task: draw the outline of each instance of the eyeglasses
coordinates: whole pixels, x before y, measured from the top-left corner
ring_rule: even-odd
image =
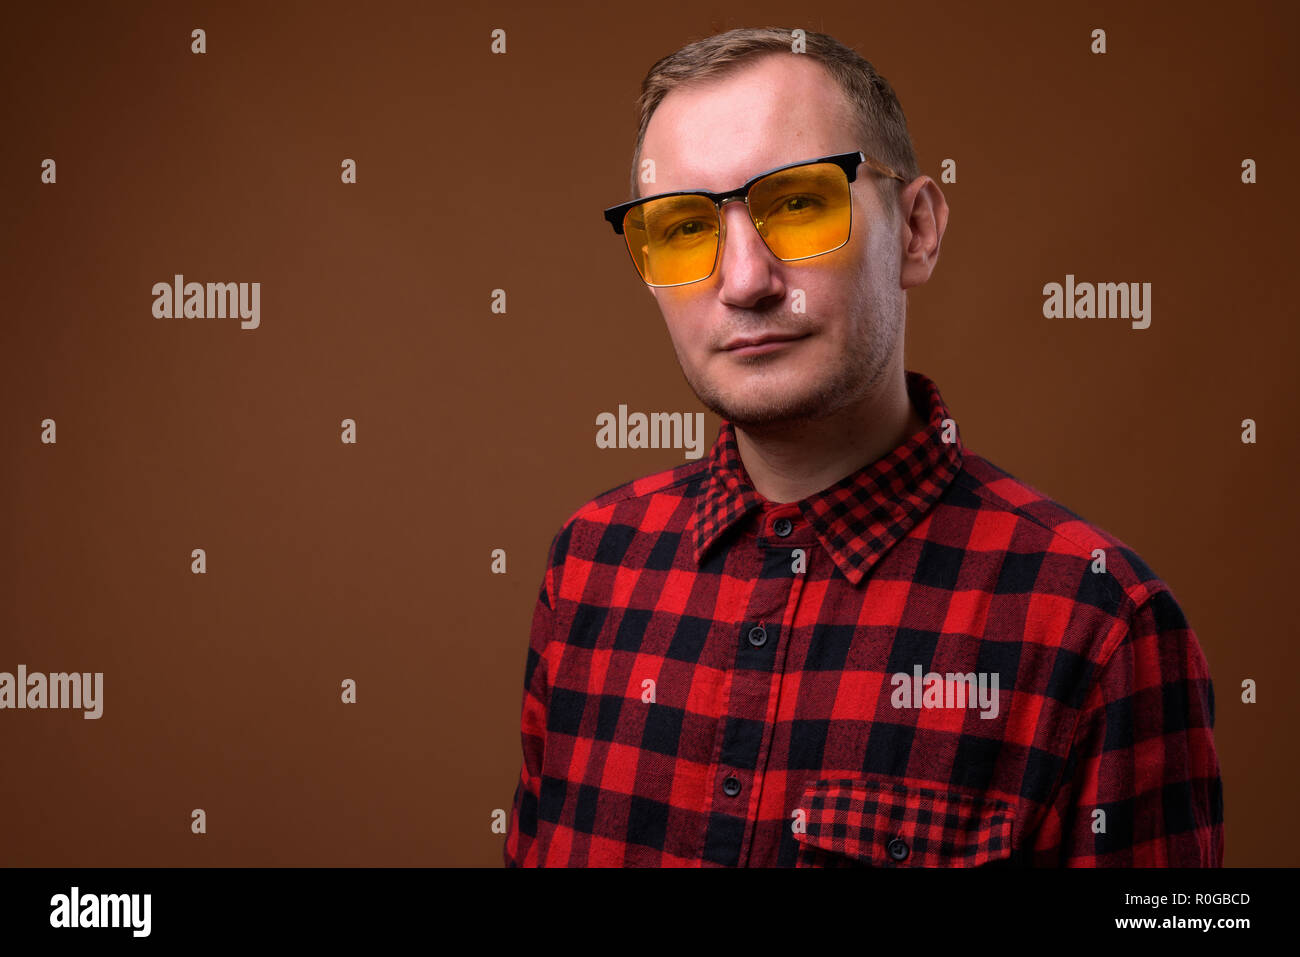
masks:
[[[759,235],[775,257],[786,262],[816,257],[842,247],[849,240],[852,218],[850,184],[856,179],[858,166],[865,163],[875,171],[907,183],[906,179],[893,169],[857,150],[803,161],[763,172],[735,190],[718,193],[705,190],[682,190],[635,200],[605,209],[604,216],[618,234],[623,234],[638,274],[649,286],[664,287],[704,281],[714,273],[725,233],[722,205],[733,200],[742,200]]]

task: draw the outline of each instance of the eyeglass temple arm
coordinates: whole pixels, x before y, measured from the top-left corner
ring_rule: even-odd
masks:
[[[879,173],[886,175],[899,180],[900,182],[907,183],[907,179],[896,171],[891,167],[872,158],[863,153],[864,158],[863,162]]]

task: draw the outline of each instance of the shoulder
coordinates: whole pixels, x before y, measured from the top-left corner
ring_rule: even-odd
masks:
[[[556,532],[551,549],[550,566],[562,564],[569,553],[577,548],[592,555],[602,540],[611,535],[627,535],[652,523],[661,529],[673,512],[679,513],[679,520],[685,521],[681,510],[691,508],[708,474],[708,459],[706,458],[627,481],[594,496],[573,511]]]
[[[968,449],[963,449],[962,467],[940,503],[943,508],[972,510],[976,515],[963,517],[976,549],[983,543],[1016,557],[1012,562],[1022,575],[1034,577],[1035,591],[1049,591],[1088,601],[1116,617],[1130,619],[1139,607],[1157,595],[1171,595],[1169,587],[1128,542],[1089,520],[1027,482]],[[1072,587],[1079,589],[1073,596],[1066,590]]]

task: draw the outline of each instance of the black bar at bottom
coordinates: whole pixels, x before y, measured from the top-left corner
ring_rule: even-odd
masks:
[[[1023,934],[1026,945],[1095,937],[1185,940],[1190,935],[1230,948],[1257,931],[1284,930],[1295,869],[999,871],[894,869],[855,874],[709,870],[695,873],[575,871],[531,875],[499,869],[0,869],[0,930],[6,946],[20,939],[75,946],[234,945],[278,940],[329,945],[449,941],[445,934],[493,945],[510,936],[559,944],[588,941],[606,946],[755,941],[790,935],[809,944],[848,933],[865,947],[888,941],[939,946],[943,941],[995,945]]]

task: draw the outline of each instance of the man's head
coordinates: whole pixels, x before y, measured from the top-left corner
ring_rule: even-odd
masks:
[[[807,53],[790,53],[791,34],[777,30],[736,30],[691,45],[654,65],[643,85],[641,129],[634,161],[633,186],[635,197],[686,189],[732,190],[765,170],[807,159],[859,149],[901,173],[907,184],[875,173],[863,163],[852,186],[852,230],[845,246],[813,258],[783,263],[764,245],[742,202],[723,205],[723,244],[713,276],[694,284],[651,288],[664,316],[685,379],[708,409],[746,429],[826,416],[870,394],[900,358],[906,288],[924,282],[932,271],[947,212],[941,194],[928,177],[920,177],[903,115],[889,85],[857,54],[821,34],[807,33]],[[801,337],[761,353],[741,353],[725,348],[739,338],[771,334]],[[655,181],[641,182],[640,166],[653,159]]]

